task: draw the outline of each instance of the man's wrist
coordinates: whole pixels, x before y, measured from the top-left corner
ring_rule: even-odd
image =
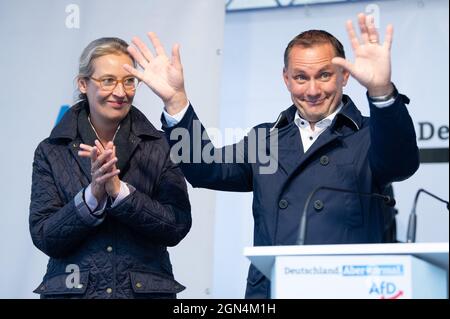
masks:
[[[391,83],[390,84],[385,86],[374,88],[368,88],[368,94],[370,98],[378,99],[381,98],[391,95],[395,90],[395,88],[391,81]]]
[[[169,101],[165,101],[165,109],[168,114],[172,116],[177,114],[183,110],[189,102],[188,101],[186,94],[183,93],[178,96],[176,96]]]
[[[398,92],[392,82],[389,89],[376,90],[368,91],[368,95],[369,99],[373,102],[385,102],[390,100],[395,99],[398,94]]]

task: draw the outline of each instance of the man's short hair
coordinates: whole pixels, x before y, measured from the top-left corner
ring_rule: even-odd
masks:
[[[308,48],[318,45],[329,44],[333,47],[335,52],[335,56],[345,58],[345,53],[344,48],[341,42],[331,34],[325,31],[321,30],[310,30],[301,33],[291,40],[285,50],[284,57],[284,67],[287,68],[289,60],[289,56],[290,52],[294,46],[300,46]]]

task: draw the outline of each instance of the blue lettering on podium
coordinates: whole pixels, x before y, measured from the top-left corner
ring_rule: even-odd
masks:
[[[396,283],[390,282],[382,281],[379,283],[373,283],[370,289],[369,294],[375,294],[381,296],[392,295],[396,292],[397,288],[395,284]]]

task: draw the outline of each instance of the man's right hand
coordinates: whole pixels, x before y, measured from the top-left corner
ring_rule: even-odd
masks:
[[[167,113],[174,115],[180,112],[188,103],[188,101],[184,86],[183,68],[182,67],[179,49],[179,45],[175,44],[172,49],[172,56],[170,61],[160,41],[154,32],[149,32],[148,36],[157,54],[153,54],[146,44],[139,37],[135,37],[131,40],[135,46],[129,46],[128,51],[142,68],[144,70],[141,71],[127,64],[124,65],[124,69],[143,82],[157,95],[163,100]]]

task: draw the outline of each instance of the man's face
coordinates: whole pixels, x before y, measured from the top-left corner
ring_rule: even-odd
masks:
[[[80,91],[87,95],[91,116],[96,121],[104,123],[118,123],[128,114],[135,94],[135,90],[127,90],[122,83],[118,83],[116,87],[112,90],[107,90],[103,89],[100,81],[107,83],[116,80],[128,79],[131,75],[123,68],[123,64],[133,65],[131,58],[124,54],[109,54],[97,58],[93,61],[94,71],[91,78],[87,79],[80,79],[78,83]]]
[[[349,73],[338,66],[332,64],[331,61],[336,55],[334,50],[331,44],[323,44],[307,48],[300,46],[294,46],[290,52],[288,59],[288,65],[283,72],[283,77],[288,90],[291,94],[291,98],[302,117],[311,123],[318,122],[335,111],[342,99],[343,89],[347,82]]]

